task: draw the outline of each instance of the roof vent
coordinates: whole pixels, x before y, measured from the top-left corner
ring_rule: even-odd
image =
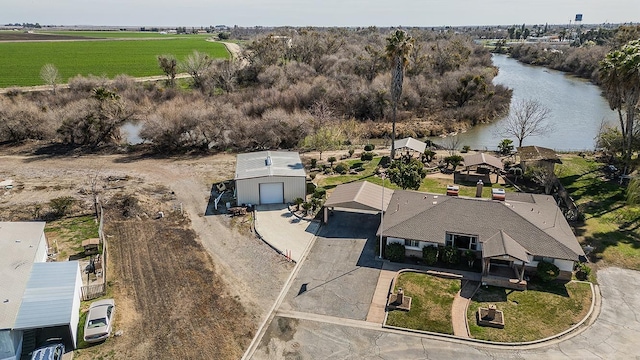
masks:
[[[272,164],[272,160],[270,156],[267,156],[266,160],[265,161],[266,166],[271,166]]]

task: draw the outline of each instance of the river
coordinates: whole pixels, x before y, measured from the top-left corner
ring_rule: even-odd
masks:
[[[607,101],[601,94],[600,88],[586,80],[567,75],[561,72],[540,67],[523,64],[505,55],[493,55],[493,62],[499,69],[499,73],[494,79],[494,84],[501,84],[513,89],[512,107],[519,100],[536,100],[551,110],[548,120],[553,127],[553,131],[547,135],[525,138],[523,145],[536,145],[563,151],[593,150],[595,145],[595,138],[603,120],[613,125],[617,124],[617,114],[609,108]],[[496,149],[498,144],[504,137],[497,133],[504,119],[499,119],[490,124],[480,125],[458,135],[460,139],[460,146],[469,145],[473,149]],[[444,143],[441,138],[433,138],[435,143]],[[516,139],[512,139],[517,147]]]

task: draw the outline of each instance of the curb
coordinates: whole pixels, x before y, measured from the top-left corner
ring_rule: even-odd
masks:
[[[566,336],[571,337],[578,335],[590,327],[597,318],[600,311],[600,303],[601,299],[598,286],[586,281],[577,281],[573,280],[569,282],[586,283],[590,285],[592,296],[592,300],[589,310],[583,319],[568,329],[543,339],[536,340],[525,342],[517,342],[511,343],[499,342],[470,338],[463,338],[454,335],[404,328],[387,325],[388,311],[385,310],[385,316],[382,324],[382,328],[401,332],[418,334],[464,344],[502,349],[510,349],[519,348],[524,349],[535,348],[550,345],[553,341],[558,340]],[[390,288],[392,290],[397,276],[402,272],[422,272],[409,269],[400,269],[392,280]],[[387,296],[387,304],[389,297],[389,293]],[[587,322],[586,326],[582,326]],[[479,288],[480,284],[475,290]],[[428,275],[437,276],[432,274]]]

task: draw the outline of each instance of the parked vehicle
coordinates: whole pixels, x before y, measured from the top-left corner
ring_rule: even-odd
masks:
[[[84,342],[93,343],[104,341],[110,336],[112,329],[112,321],[115,309],[115,303],[113,299],[106,299],[93,302],[90,306],[87,316],[84,329]]]
[[[35,349],[32,354],[31,359],[34,360],[61,360],[65,350],[65,346],[60,339],[50,339],[42,345]]]

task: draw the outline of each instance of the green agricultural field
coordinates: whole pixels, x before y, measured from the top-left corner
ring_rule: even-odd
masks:
[[[52,63],[58,68],[64,83],[70,78],[80,74],[86,76],[91,74],[99,76],[104,75],[110,78],[120,74],[125,74],[136,77],[163,75],[157,64],[157,55],[166,54],[173,54],[180,60],[195,50],[209,54],[212,58],[227,58],[229,54],[222,43],[205,41],[205,36],[190,36],[180,37],[176,36],[168,39],[161,38],[154,40],[113,40],[54,42],[8,42],[0,43],[0,61],[3,65],[0,69],[0,87],[44,85],[39,73],[45,63]]]
[[[184,38],[197,38],[204,39],[215,36],[212,34],[161,34],[158,32],[152,32],[148,31],[144,32],[140,31],[37,31],[36,34],[49,34],[69,36],[79,37],[100,38],[177,38],[175,37]]]

